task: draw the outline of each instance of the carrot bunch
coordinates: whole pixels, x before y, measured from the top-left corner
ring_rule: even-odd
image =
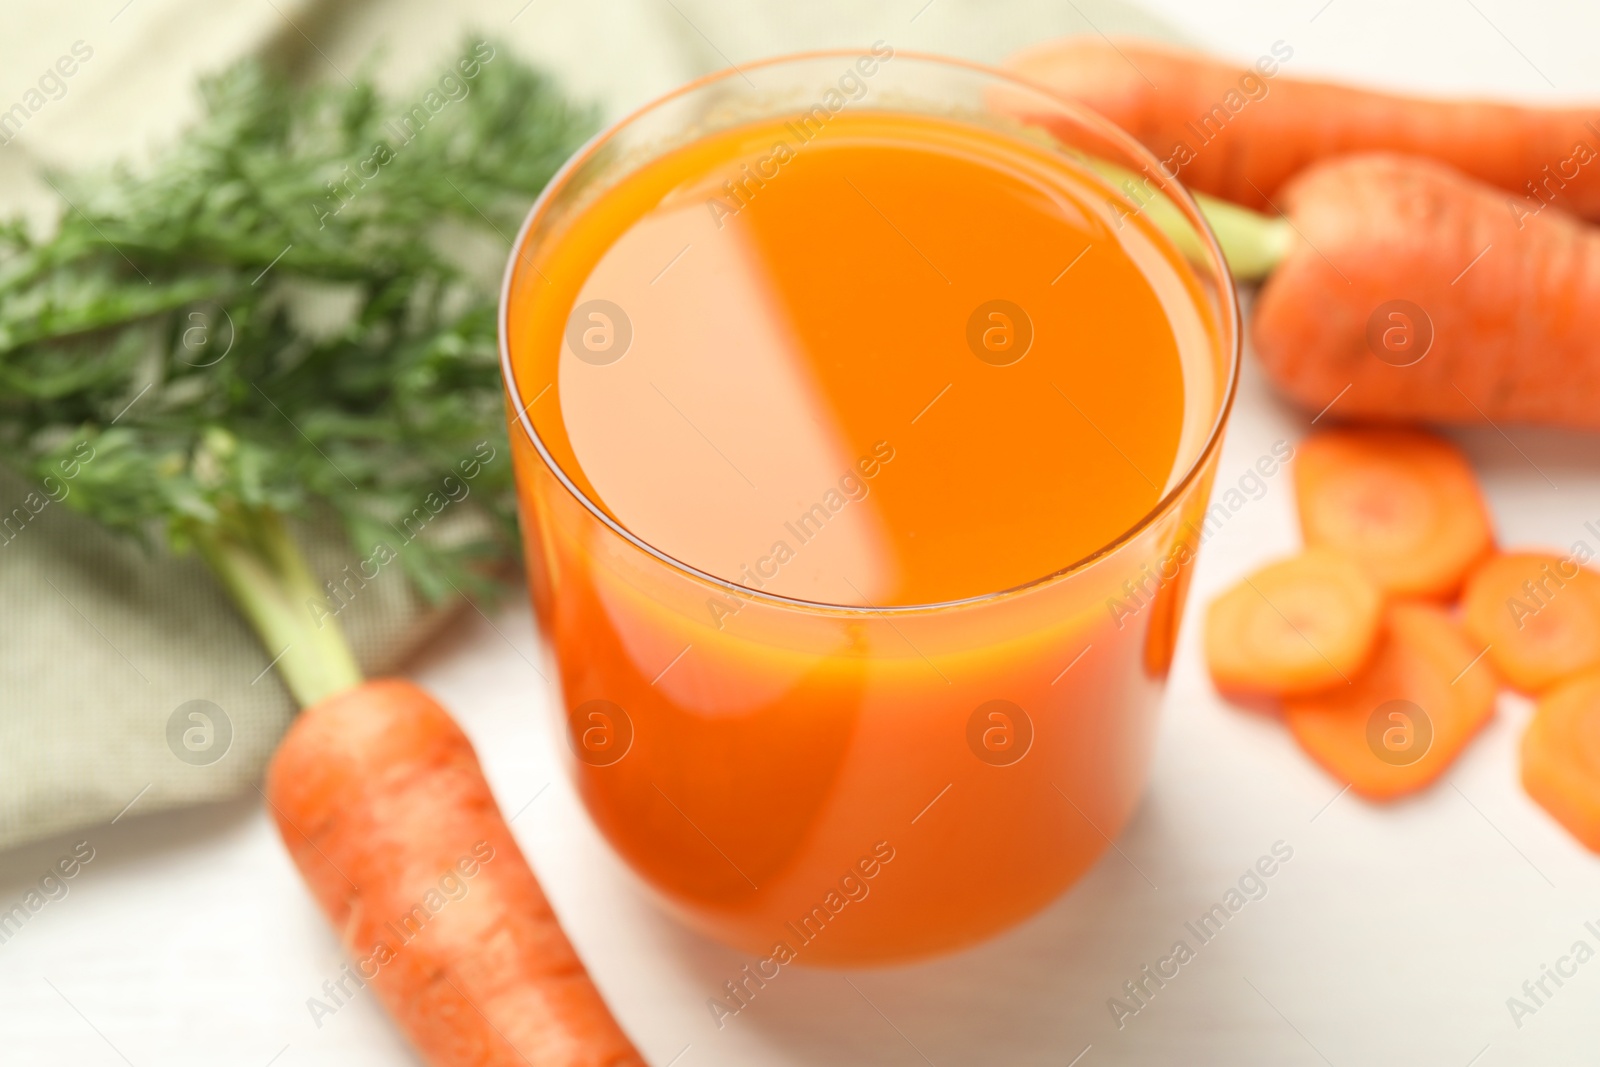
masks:
[[[1261,363],[1278,390],[1306,409],[1371,423],[1541,424],[1600,430],[1600,253],[1600,136],[1595,110],[1415,98],[1296,78],[1284,72],[1294,50],[1280,40],[1248,68],[1166,45],[1096,36],[1046,42],[1011,57],[1008,67],[1056,95],[1086,105],[1142,141],[1163,173],[1193,190],[1237,279],[1260,282],[1249,331]],[[1205,652],[1214,681],[1223,691],[1277,701],[1295,738],[1322,765],[1367,797],[1391,800],[1437,779],[1493,713],[1499,679],[1540,701],[1521,748],[1526,790],[1589,848],[1600,851],[1600,578],[1578,554],[1496,553],[1483,497],[1464,457],[1446,442],[1412,429],[1351,429],[1320,433],[1302,447],[1295,480],[1306,551],[1258,570],[1209,606]],[[1051,127],[1061,116],[1017,93],[1006,104],[1022,122]]]
[[[1347,427],[1318,433],[1299,446],[1294,482],[1305,550],[1261,568],[1211,602],[1206,620],[1205,655],[1217,688],[1238,696],[1276,701],[1294,738],[1316,761],[1362,796],[1385,801],[1420,790],[1440,776],[1493,714],[1500,682],[1541,699],[1522,746],[1522,778],[1527,791],[1585,845],[1600,852],[1600,574],[1585,567],[1587,549],[1565,556],[1496,550],[1483,496],[1467,459],[1452,444],[1419,430]]]
[[[1337,403],[1340,416],[1371,421],[1470,424],[1520,422],[1600,429],[1600,335],[1589,327],[1600,310],[1600,228],[1583,220],[1600,221],[1600,126],[1595,109],[1521,107],[1481,101],[1425,100],[1294,78],[1284,71],[1294,52],[1280,41],[1249,69],[1162,44],[1095,37],[1046,42],[1012,57],[1009,67],[1054,93],[1093,108],[1143,142],[1164,172],[1194,191],[1233,203],[1203,206],[1237,279],[1265,280],[1255,303],[1250,333],[1263,366],[1280,392],[1312,412]],[[1017,97],[1021,120],[1049,126],[1061,119]]]

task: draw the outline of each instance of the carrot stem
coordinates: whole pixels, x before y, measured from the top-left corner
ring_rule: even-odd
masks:
[[[195,526],[190,532],[200,552],[256,632],[288,688],[303,708],[329,695],[359,684],[363,677],[340,626],[326,612],[314,613],[308,605],[320,602],[323,595],[305,559],[277,512],[257,507],[218,523]]]
[[[1295,233],[1286,218],[1268,216],[1204,194],[1193,195],[1214,234],[1235,280],[1243,282],[1260,280],[1270,273],[1289,251]]]
[[[1294,232],[1286,218],[1272,217],[1205,194],[1191,193],[1214,234],[1235,282],[1255,282],[1270,274],[1291,248]],[[1204,244],[1192,223],[1147,172],[1140,174],[1096,157],[1083,155],[1082,160],[1125,199],[1132,212],[1143,214],[1173,242],[1184,256],[1197,260],[1204,256]]]

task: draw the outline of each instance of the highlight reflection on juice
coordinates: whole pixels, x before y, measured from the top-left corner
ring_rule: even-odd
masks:
[[[1204,472],[1161,514],[1100,562],[1041,584],[1137,528],[1187,474],[1209,438],[1226,388],[1215,294],[1141,213],[1115,209],[1101,181],[1045,146],[958,119],[867,110],[733,125],[646,160],[589,197],[520,248],[508,284],[504,329],[519,410],[550,454],[548,462],[512,420],[536,613],[557,660],[578,786],[597,824],[627,861],[695,924],[748,950],[820,963],[904,957],[969,942],[1037,910],[1089,866],[1126,821],[1142,788],[1159,692],[1188,570],[1172,550],[1203,497]],[[574,494],[662,557],[625,539]]]

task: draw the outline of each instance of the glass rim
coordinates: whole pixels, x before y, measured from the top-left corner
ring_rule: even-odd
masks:
[[[751,588],[699,568],[661,550],[627,528],[579,488],[550,452],[528,415],[510,354],[508,316],[511,288],[527,236],[574,172],[620,133],[646,115],[707,86],[747,75],[748,71],[817,60],[859,57],[860,50],[833,48],[777,55],[705,74],[645,103],[596,133],[561,165],[538,195],[513,239],[503,276],[496,318],[502,376],[516,420],[545,465],[567,492],[608,529],[670,569],[739,598],[786,609],[841,616],[926,614],[1014,597],[1065,580],[1115,553],[1172,511],[1218,449],[1236,397],[1242,361],[1242,335],[1237,291],[1229,267],[1208,221],[1188,189],[1174,176],[1169,176],[1160,160],[1132,135],[1084,105],[1064,99],[1034,80],[974,61],[918,51],[894,51],[894,57],[938,67],[955,68],[1022,87],[1045,98],[1080,125],[1089,128],[1139,161],[1145,173],[1158,172],[1167,187],[1162,190],[1175,199],[1195,223],[1206,253],[1218,269],[1221,322],[1227,369],[1222,395],[1204,443],[1183,473],[1146,513],[1111,540],[1086,555],[1044,575],[1001,589],[943,601],[878,606],[839,604],[787,596]]]

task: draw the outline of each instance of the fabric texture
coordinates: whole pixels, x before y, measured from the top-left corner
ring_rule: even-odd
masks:
[[[0,542],[0,785],[0,847],[118,817],[123,810],[142,813],[234,795],[252,788],[294,711],[293,699],[269,665],[271,659],[197,556],[176,557],[104,530],[63,503],[49,503],[19,528],[10,509],[12,540]],[[365,673],[390,671],[450,613],[424,605],[394,567],[361,588],[338,615]],[[319,577],[331,578],[354,557],[340,529],[331,525],[295,530]],[[0,473],[0,502],[28,500],[28,486],[12,473]]]

